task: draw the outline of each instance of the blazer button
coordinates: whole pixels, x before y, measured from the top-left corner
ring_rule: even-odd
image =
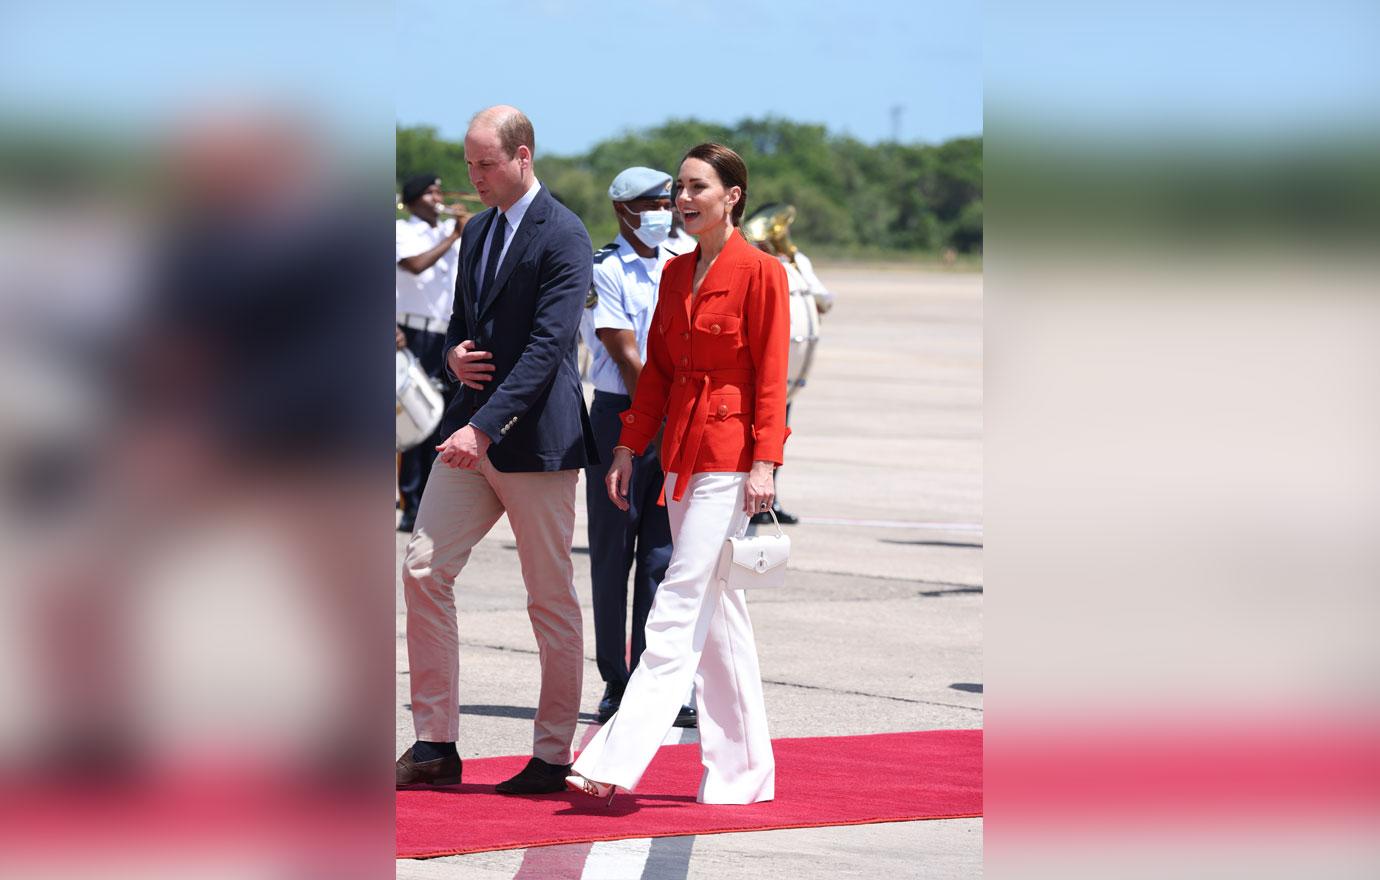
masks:
[[[720,418],[724,418],[728,413],[728,408],[726,404],[721,404],[717,410],[717,414]]]
[[[687,380],[686,381],[686,376],[682,375],[679,378],[679,383],[681,384],[685,384]]]
[[[714,335],[719,335],[721,332],[721,326],[717,323],[710,326],[710,332]]]
[[[680,365],[684,366],[688,365],[689,361],[688,357],[682,357],[680,360]]]
[[[630,413],[626,415],[625,414],[624,419],[625,423],[630,425],[634,423],[635,419],[635,414]]]
[[[682,339],[685,341],[689,341],[691,337],[690,332],[682,332]]]

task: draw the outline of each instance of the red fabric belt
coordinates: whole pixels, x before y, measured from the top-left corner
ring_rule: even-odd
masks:
[[[668,470],[676,470],[677,476],[671,499],[681,501],[691,478],[710,416],[708,403],[712,384],[721,387],[738,383],[751,383],[755,377],[753,371],[748,369],[722,369],[718,370],[675,370],[673,382],[688,384],[695,383],[699,386],[693,407],[687,420],[675,463],[668,463]]]

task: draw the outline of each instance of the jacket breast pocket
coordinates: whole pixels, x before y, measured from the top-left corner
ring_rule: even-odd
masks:
[[[539,261],[531,257],[526,257],[518,262],[509,276],[505,285],[505,289],[515,287],[526,289],[535,287],[539,268]]]
[[[735,342],[741,326],[741,320],[740,316],[706,313],[702,313],[695,316],[694,323],[697,337],[701,340],[717,340],[722,339],[727,342]]]

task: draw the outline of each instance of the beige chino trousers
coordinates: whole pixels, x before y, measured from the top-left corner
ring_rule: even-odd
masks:
[[[485,457],[474,471],[434,463],[419,507],[414,534],[407,547],[402,571],[407,612],[407,640],[414,725],[419,741],[455,742],[459,733],[458,625],[453,586],[474,548],[506,511],[515,536],[522,574],[528,597],[527,608],[540,656],[541,682],[534,723],[532,756],[552,764],[570,764],[581,696],[583,655],[581,614],[574,585],[572,551],[578,470],[530,473],[499,473]]]

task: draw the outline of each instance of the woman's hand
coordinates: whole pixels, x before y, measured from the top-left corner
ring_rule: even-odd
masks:
[[[774,463],[766,461],[754,461],[745,484],[744,503],[744,511],[750,515],[764,512],[771,509],[775,498],[774,485]]]
[[[608,495],[613,504],[621,510],[626,512],[629,508],[627,497],[632,469],[632,452],[626,447],[619,447],[614,449],[614,456],[605,480]]]

